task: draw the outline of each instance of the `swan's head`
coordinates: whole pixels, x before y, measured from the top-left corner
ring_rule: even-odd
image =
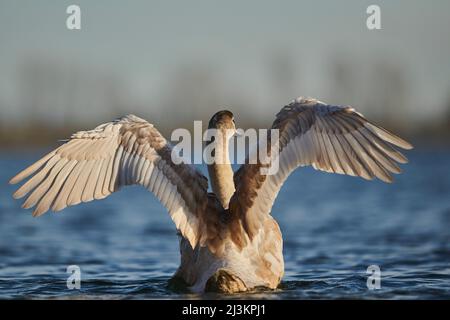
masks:
[[[232,112],[227,110],[223,110],[214,114],[212,118],[210,119],[208,127],[210,129],[216,129],[221,131],[227,138],[231,138],[232,136],[236,134],[236,129],[235,125],[234,116]]]

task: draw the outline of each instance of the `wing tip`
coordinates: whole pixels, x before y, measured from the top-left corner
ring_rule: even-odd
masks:
[[[20,189],[16,191],[15,191],[12,196],[14,200],[15,199],[21,199],[24,195],[25,194],[21,194],[19,193]]]
[[[395,139],[395,143],[393,143],[395,145],[405,150],[409,150],[414,149],[414,146],[409,142],[390,132],[387,132]],[[391,143],[393,142],[389,142]]]
[[[410,143],[404,140],[403,141],[404,145],[401,147],[406,150],[410,150],[414,149],[414,146]]]
[[[38,207],[33,211],[32,216],[35,217],[39,217],[46,213],[49,210],[47,209],[48,210],[42,209],[41,209]]]
[[[387,179],[379,179],[385,183],[390,184],[392,184],[394,182],[394,178],[391,176]]]
[[[406,150],[410,150],[414,148],[412,144],[401,138],[395,134],[383,128],[368,121],[369,122],[366,122],[364,126],[370,130],[379,137],[384,140],[396,146]]]
[[[19,175],[20,175],[20,173],[11,178],[8,182],[11,186],[12,185],[19,183],[22,179]]]

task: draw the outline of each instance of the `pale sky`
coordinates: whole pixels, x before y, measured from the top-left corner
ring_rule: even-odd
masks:
[[[386,61],[404,71],[408,87],[409,111],[414,118],[438,116],[450,99],[450,1],[423,1],[413,0],[391,1],[316,1],[265,1],[259,0],[211,1],[114,1],[108,0],[50,1],[0,0],[0,116],[16,121],[29,111],[30,106],[24,106],[20,83],[20,73],[24,62],[39,59],[83,69],[85,73],[93,72],[113,76],[127,95],[124,99],[138,109],[153,103],[152,108],[157,109],[171,84],[172,78],[181,66],[203,66],[216,76],[222,94],[216,104],[232,104],[236,96],[254,106],[259,104],[262,116],[299,95],[338,100],[330,102],[346,104],[362,104],[357,93],[340,92],[336,95],[330,88],[341,88],[330,79],[328,70],[335,59],[353,64],[355,76],[362,83],[370,79],[372,71],[368,66]],[[267,66],[273,56],[288,57],[293,67],[293,86],[282,93],[272,94],[273,83],[268,81]],[[69,32],[66,27],[66,7],[71,4],[80,5],[82,14],[82,30]],[[371,31],[366,28],[366,7],[371,4],[378,4],[381,8],[382,30]],[[54,107],[50,106],[48,111],[50,118]]]

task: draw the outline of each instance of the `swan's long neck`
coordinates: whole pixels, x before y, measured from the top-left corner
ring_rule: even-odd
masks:
[[[208,171],[211,182],[212,189],[224,208],[227,209],[229,205],[229,202],[235,190],[233,178],[234,174],[230,163],[229,156],[229,141],[225,136],[221,139],[217,139],[214,151],[215,151],[215,158],[217,163],[212,164],[208,165]]]

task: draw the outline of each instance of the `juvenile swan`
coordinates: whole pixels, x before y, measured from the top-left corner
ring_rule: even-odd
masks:
[[[368,120],[349,106],[332,106],[310,98],[299,98],[282,108],[271,127],[279,130],[278,150],[279,170],[274,174],[265,176],[260,169],[268,164],[262,161],[252,164],[243,164],[235,174],[228,161],[207,165],[213,192],[208,194],[208,179],[191,165],[174,163],[171,155],[172,147],[152,124],[132,114],[101,125],[92,130],[77,132],[66,142],[12,178],[10,183],[14,184],[29,178],[14,194],[14,198],[21,198],[31,192],[22,207],[27,209],[36,206],[32,216],[40,216],[49,210],[60,211],[68,206],[103,198],[127,185],[137,184],[154,193],[170,214],[180,235],[181,264],[172,279],[173,283],[182,283],[193,292],[215,291],[229,293],[246,291],[261,287],[275,289],[279,284],[284,272],[281,232],[277,223],[271,215],[271,208],[282,184],[296,167],[311,165],[317,170],[360,177],[369,180],[375,178],[392,183],[392,174],[402,172],[397,163],[406,163],[407,159],[395,147],[411,150],[412,145]],[[230,111],[220,111],[211,118],[209,127],[225,132],[236,132],[233,115]],[[215,151],[228,158],[228,142],[231,135],[227,134],[225,139],[218,139]]]

